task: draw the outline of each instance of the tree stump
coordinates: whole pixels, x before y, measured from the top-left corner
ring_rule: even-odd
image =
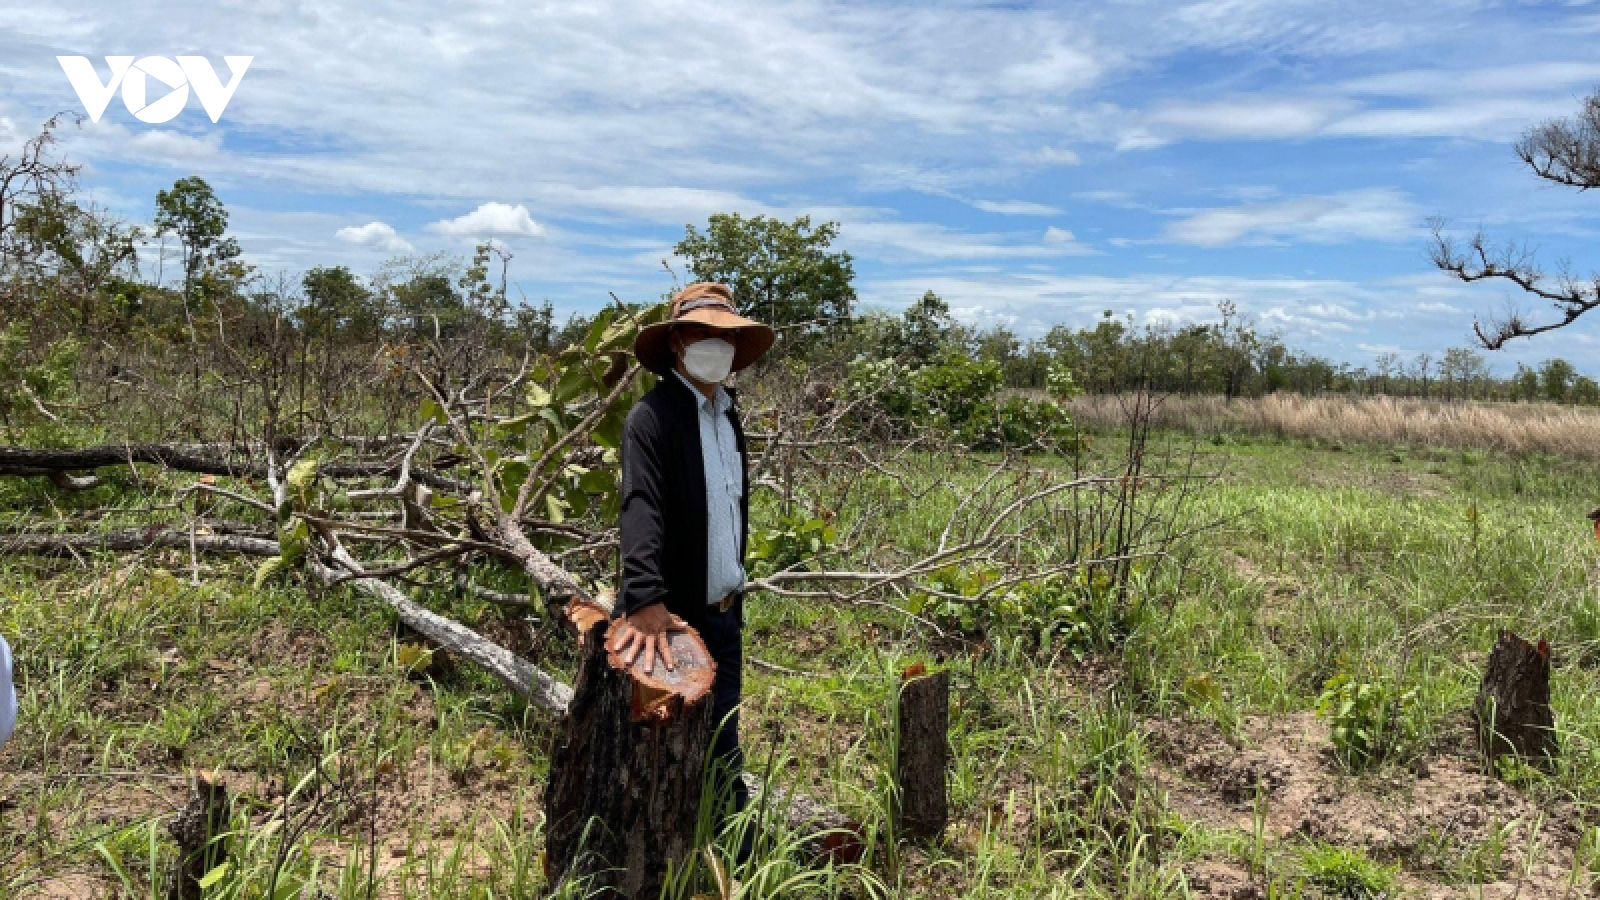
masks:
[[[212,869],[224,861],[227,854],[226,847],[220,842],[213,843],[212,838],[225,832],[229,826],[229,804],[226,787],[203,772],[196,772],[191,781],[189,801],[177,817],[167,828],[179,847],[168,878],[167,900],[201,900],[203,892],[199,882]]]
[[[587,895],[657,900],[670,866],[681,867],[692,853],[712,724],[711,686],[716,665],[693,630],[670,635],[677,668],[668,673],[658,659],[653,674],[644,675],[642,658],[629,670],[605,647],[609,618],[594,605],[575,602],[568,609],[568,619],[580,632],[582,661],[565,723],[554,742],[544,806],[547,818],[546,873],[552,885],[579,880]]]
[[[898,827],[906,833],[919,836],[935,836],[942,831],[948,820],[947,767],[948,763],[949,687],[948,671],[926,675],[914,674],[902,681],[898,703],[898,734],[896,768],[897,800],[895,814]]]
[[[1490,657],[1474,704],[1480,750],[1484,763],[1492,774],[1496,758],[1511,753],[1521,760],[1540,766],[1547,764],[1557,751],[1549,686],[1550,664],[1548,643],[1542,641],[1536,646],[1507,631],[1502,631]]]

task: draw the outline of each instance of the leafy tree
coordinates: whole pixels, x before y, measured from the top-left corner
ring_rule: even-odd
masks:
[[[125,280],[120,275],[134,275],[137,263],[137,245],[143,233],[137,226],[128,227],[98,209],[86,209],[61,194],[43,194],[37,202],[18,206],[14,223],[14,236],[21,268],[33,279],[35,289],[50,295],[73,316],[78,326],[88,328],[99,308],[110,306],[120,318],[133,310],[125,291],[116,290]]]
[[[904,310],[896,339],[897,346],[891,349],[891,355],[905,355],[914,365],[925,365],[933,360],[947,343],[956,324],[950,313],[948,304],[933,291],[928,289],[924,295]]]
[[[343,332],[352,332],[369,335],[375,332],[380,323],[380,315],[375,306],[372,293],[344,266],[312,268],[301,280],[307,301],[297,314],[301,325],[311,335],[327,335]]]
[[[1546,399],[1558,403],[1566,401],[1569,388],[1577,374],[1574,366],[1569,362],[1560,358],[1554,358],[1544,362],[1539,369],[1538,375],[1540,387]]]
[[[684,237],[675,247],[675,253],[687,261],[695,279],[719,281],[730,285],[741,313],[781,329],[787,341],[817,334],[826,323],[849,320],[855,300],[853,259],[848,252],[829,249],[839,233],[839,225],[830,221],[813,227],[810,218],[802,215],[790,223],[760,215],[748,218],[735,214],[713,214],[704,233],[689,224]]]
[[[195,175],[177,180],[171,189],[157,192],[156,232],[159,237],[174,233],[180,244],[184,276],[184,296],[186,300],[194,296],[208,270],[217,270],[219,274],[242,276],[242,271],[227,265],[238,258],[242,252],[236,239],[225,237],[229,216],[224,206],[207,182]]]

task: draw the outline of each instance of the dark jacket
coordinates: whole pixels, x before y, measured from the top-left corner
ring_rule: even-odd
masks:
[[[622,500],[619,524],[623,573],[616,613],[626,615],[655,602],[665,602],[667,609],[693,626],[707,615],[708,520],[703,458],[701,451],[696,397],[677,375],[669,374],[633,406],[626,419],[621,450]],[[734,393],[729,394],[735,402],[729,410],[742,470],[740,561],[745,557],[748,534],[748,457]]]

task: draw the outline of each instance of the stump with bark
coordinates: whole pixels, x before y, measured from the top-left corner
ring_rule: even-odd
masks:
[[[212,869],[226,858],[226,847],[212,839],[226,832],[229,826],[229,803],[225,786],[204,773],[196,773],[191,780],[188,802],[175,820],[169,824],[168,831],[178,845],[178,851],[168,877],[167,900],[199,900],[204,894],[199,882]]]
[[[949,685],[948,671],[914,675],[903,682],[898,701],[898,734],[896,768],[897,800],[895,814],[900,830],[910,835],[935,836],[942,831],[948,820],[948,790],[946,774],[948,761]]]
[[[1497,758],[1510,754],[1527,763],[1546,766],[1557,752],[1549,689],[1550,659],[1548,643],[1540,641],[1536,646],[1508,631],[1502,631],[1490,655],[1474,705],[1481,757],[1491,773]]]
[[[670,635],[677,668],[668,672],[658,659],[651,674],[645,675],[641,658],[630,669],[605,647],[609,619],[592,604],[573,604],[568,617],[581,632],[582,660],[567,718],[554,742],[545,801],[547,839],[546,868],[551,884],[577,880],[587,892],[606,897],[659,898],[669,866],[681,867],[692,853],[713,718],[710,690],[716,666],[693,630]]]

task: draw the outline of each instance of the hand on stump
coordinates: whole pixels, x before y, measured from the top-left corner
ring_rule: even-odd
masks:
[[[675,631],[684,631],[688,627],[681,619],[670,614],[662,603],[655,603],[620,618],[610,631],[607,642],[609,651],[620,656],[625,666],[632,666],[641,651],[644,655],[644,673],[649,674],[653,671],[654,661],[658,652],[668,671],[676,669],[676,661],[669,646],[668,633]]]

